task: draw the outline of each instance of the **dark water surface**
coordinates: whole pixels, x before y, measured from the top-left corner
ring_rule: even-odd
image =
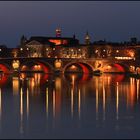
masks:
[[[0,74],[0,138],[140,138],[140,80],[138,79],[128,77],[124,75],[114,75],[108,74],[100,76],[81,75],[75,74],[70,74],[58,76],[38,74],[34,74],[8,75]]]

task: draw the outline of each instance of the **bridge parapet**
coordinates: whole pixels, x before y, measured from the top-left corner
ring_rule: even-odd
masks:
[[[140,66],[140,62],[138,60],[133,60],[135,59],[129,60],[120,60],[113,58],[104,58],[106,59],[98,58],[86,58],[82,59],[78,58],[42,58],[44,57],[39,58],[39,57],[34,58],[20,57],[12,58],[8,57],[10,58],[1,58],[0,60],[0,64],[5,65],[10,71],[19,70],[20,72],[21,67],[25,64],[29,64],[30,61],[30,65],[37,65],[42,64],[43,66],[41,67],[45,67],[45,66],[49,67],[53,71],[57,71],[64,72],[65,68],[70,65],[75,64],[80,64],[82,68],[82,65],[86,66],[87,68],[91,68],[93,71],[98,69],[102,71],[104,70],[104,67],[114,65],[112,64],[117,64],[121,65],[121,66],[126,68],[127,66],[128,70],[131,66],[139,67]],[[139,62],[139,64],[137,63]]]

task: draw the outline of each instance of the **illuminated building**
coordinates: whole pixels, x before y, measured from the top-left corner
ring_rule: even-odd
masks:
[[[104,40],[97,41],[91,42],[91,39],[87,31],[86,36],[85,34],[85,38],[85,43],[83,44],[79,43],[79,40],[77,40],[74,34],[73,37],[62,37],[61,32],[62,32],[60,28],[56,28],[56,35],[57,36],[53,37],[33,36],[28,39],[24,36],[21,37],[19,46],[15,48],[8,48],[4,45],[0,45],[0,56],[1,58],[6,57],[11,57],[16,58],[20,57],[43,58],[41,57],[48,58],[76,58],[80,59],[93,58],[98,58],[102,59],[107,58],[107,59],[126,60],[133,60],[140,59],[140,42],[138,42],[136,38],[131,38],[130,42],[119,43],[115,43],[107,42]]]
[[[48,37],[36,36],[30,37],[29,41],[26,37],[22,36],[21,39],[19,49],[19,55],[23,57],[46,57],[53,58],[51,57],[58,58],[62,57],[61,51],[62,53],[63,48],[68,48],[68,51],[70,47],[77,46],[79,45],[79,39],[78,41],[75,37],[75,35],[72,37],[61,37],[61,29],[59,28],[57,29],[56,30],[56,37]]]
[[[47,56],[51,55],[52,47],[53,49],[53,44],[47,41],[36,40],[34,39],[30,39],[26,41],[27,42],[23,44],[25,45],[21,44],[19,51],[20,56],[27,57],[49,57]]]
[[[128,46],[121,44],[115,45],[117,44],[109,44],[105,43],[107,44],[92,44],[92,57],[95,58],[114,58],[120,60],[129,60],[133,59],[132,60],[136,58],[137,52],[136,54],[137,49],[133,46]]]
[[[89,56],[88,51],[88,47],[85,45],[80,45],[76,46],[71,46],[67,48],[68,47],[63,47],[63,49],[61,51],[61,57],[64,58],[88,58],[89,57],[88,54]]]

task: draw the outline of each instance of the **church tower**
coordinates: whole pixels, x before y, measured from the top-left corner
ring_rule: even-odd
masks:
[[[56,37],[61,37],[61,30],[62,29],[58,28],[56,30]]]
[[[90,44],[90,37],[88,33],[88,30],[85,37],[85,44],[88,45]]]

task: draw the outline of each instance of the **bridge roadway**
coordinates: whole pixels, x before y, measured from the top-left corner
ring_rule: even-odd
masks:
[[[37,57],[39,58],[19,57],[14,58],[8,57],[10,58],[0,58],[0,70],[6,72],[10,72],[19,71],[19,72],[23,70],[23,67],[28,67],[28,70],[31,70],[32,67],[36,65],[40,65],[42,68],[44,72],[54,72],[56,71],[65,72],[67,68],[73,65],[82,69],[84,73],[88,72],[92,72],[97,69],[102,71],[105,72],[128,72],[130,71],[130,67],[133,66],[137,67],[140,66],[140,64],[138,64],[140,61],[136,60],[118,60],[114,58],[87,58],[83,59],[79,58],[49,58]]]

